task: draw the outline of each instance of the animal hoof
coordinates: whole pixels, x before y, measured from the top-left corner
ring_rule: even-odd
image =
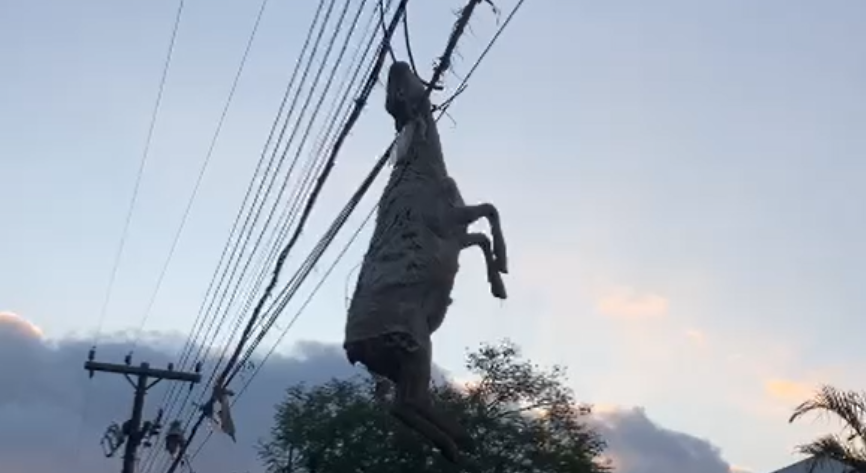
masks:
[[[448,446],[441,445],[437,445],[437,448],[442,456],[447,460],[453,464],[459,464],[459,453],[455,445],[446,445]]]
[[[491,291],[492,295],[497,298],[502,299],[507,299],[507,294],[506,289],[504,283],[498,273],[490,279]]]

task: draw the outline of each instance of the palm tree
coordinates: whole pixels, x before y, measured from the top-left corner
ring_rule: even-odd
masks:
[[[813,397],[796,407],[789,420],[790,423],[810,413],[837,418],[842,421],[843,426],[839,434],[822,436],[811,442],[797,447],[798,452],[811,457],[809,473],[823,463],[840,463],[848,467],[846,473],[866,473],[866,394],[852,391],[843,391],[827,385],[821,387]]]

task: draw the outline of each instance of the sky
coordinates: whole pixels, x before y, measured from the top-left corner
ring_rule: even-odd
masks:
[[[866,170],[866,88],[865,3],[858,1],[745,0],[584,2],[528,0],[440,126],[448,165],[468,202],[492,202],[500,211],[510,254],[509,299],[500,302],[489,295],[480,254],[464,253],[448,319],[434,337],[436,363],[459,378],[466,348],[508,337],[539,363],[567,365],[578,399],[716,447],[727,467],[768,473],[798,459],[792,447],[834,426],[820,423],[787,424],[790,409],[823,382],[857,390],[866,384],[858,335],[865,328],[866,190],[859,184]],[[186,2],[136,203],[106,311],[101,310],[142,154],[178,2],[133,3],[41,1],[0,3],[0,53],[6,72],[0,80],[0,172],[4,189],[0,205],[0,310],[14,312],[42,329],[41,357],[82,358],[97,332],[110,344],[139,333],[188,334],[202,303],[298,55],[314,4],[270,0],[180,240],[157,292],[157,282],[209,146],[259,8],[259,2]],[[393,137],[379,87],[346,144],[291,265],[294,269]],[[369,227],[352,246],[293,326],[288,322],[305,297],[292,304],[273,332],[288,330],[277,349],[288,358],[301,340],[341,343],[347,296],[369,236]],[[428,70],[443,48],[460,1],[410,4],[412,48],[420,70]],[[481,7],[446,83],[452,90],[496,29],[496,15]],[[333,246],[340,247],[374,203],[379,181]],[[334,249],[301,292],[304,297],[337,254]],[[276,396],[280,389],[263,381],[252,388],[262,396]],[[88,439],[83,448],[93,461],[101,461],[97,445]],[[62,417],[81,407],[53,400]],[[54,389],[42,378],[27,381],[31,389]],[[140,346],[155,358],[173,350]],[[658,451],[646,445],[633,447],[648,456]],[[9,400],[1,408],[23,415]],[[496,2],[505,13],[513,3]],[[120,404],[112,418],[125,416]]]

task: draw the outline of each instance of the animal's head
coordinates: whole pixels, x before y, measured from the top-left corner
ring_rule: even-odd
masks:
[[[415,74],[406,62],[395,62],[390,67],[388,76],[386,98],[386,110],[395,119],[395,127],[399,131],[411,120],[422,113],[431,114],[431,104],[426,92],[426,86]]]

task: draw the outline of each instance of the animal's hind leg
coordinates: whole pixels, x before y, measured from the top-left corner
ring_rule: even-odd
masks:
[[[502,273],[508,273],[506,245],[497,208],[493,205],[488,203],[482,203],[484,204],[459,206],[454,209],[456,222],[460,225],[468,225],[478,220],[483,217],[487,219],[489,223],[493,242],[492,247],[492,253],[495,257],[494,259],[497,272]]]
[[[410,428],[418,432],[436,445],[446,458],[456,462],[457,448],[453,440],[444,432],[422,416],[416,405],[424,405],[429,395],[427,391],[430,377],[430,368],[422,363],[426,358],[422,355],[425,350],[421,347],[411,351],[393,345],[397,342],[391,340],[387,335],[359,342],[355,342],[345,345],[349,362],[362,361],[373,376],[375,382],[374,397],[379,401],[384,401],[391,381],[396,387],[391,413]]]
[[[454,442],[446,433],[424,418],[413,405],[396,400],[391,409],[391,414],[409,427],[419,433],[433,443],[436,448],[440,451],[445,458],[454,463],[457,463],[458,449]]]
[[[402,363],[400,379],[397,385],[393,414],[399,419],[429,439],[442,453],[450,461],[456,461],[458,452],[458,445],[463,449],[468,450],[472,448],[472,442],[465,430],[456,423],[434,410],[429,394],[429,389],[431,365],[431,357],[429,353],[420,353],[428,350],[422,349],[406,356]]]
[[[492,296],[502,299],[507,299],[507,294],[503,280],[496,264],[496,259],[491,248],[491,244],[486,235],[479,233],[466,233],[460,241],[462,250],[471,246],[478,246],[482,251],[485,259],[488,279],[491,289]]]

